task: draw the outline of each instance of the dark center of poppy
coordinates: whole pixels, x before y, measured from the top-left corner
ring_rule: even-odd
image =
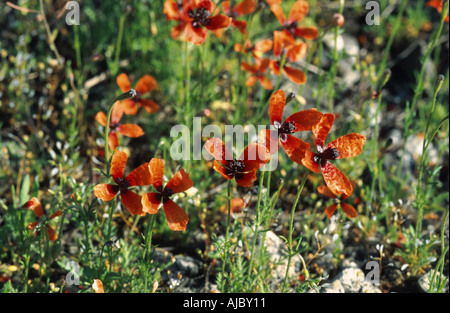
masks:
[[[206,7],[199,7],[194,13],[194,10],[190,10],[187,12],[188,16],[192,18],[193,19],[192,24],[193,28],[198,28],[202,26],[202,25],[205,26],[209,25],[210,21],[210,17],[211,15],[209,11],[208,11]]]
[[[110,122],[109,127],[111,132],[112,131],[116,131],[119,125],[118,123]]]
[[[327,159],[328,160],[333,160],[337,159],[340,155],[339,151],[335,148],[328,148],[328,149],[321,151],[320,150],[322,149],[318,149],[319,151],[319,153],[315,154],[313,158],[314,162],[318,163],[321,162],[320,164],[325,163]]]
[[[117,178],[115,179],[115,183],[116,183],[119,189],[126,189],[130,187],[130,183],[126,178],[122,177],[123,178]]]
[[[285,122],[280,126],[278,128],[278,134],[290,134],[294,132],[296,128],[294,123],[292,122]]]
[[[285,29],[292,34],[295,34],[296,29],[298,25],[298,22],[296,21],[291,22],[293,23],[287,24],[285,25]]]
[[[173,194],[174,194],[173,190],[169,188],[164,188],[163,190],[162,186],[159,186],[157,189],[158,192],[155,197],[156,197],[157,200],[160,201],[162,200],[164,202],[168,201]]]

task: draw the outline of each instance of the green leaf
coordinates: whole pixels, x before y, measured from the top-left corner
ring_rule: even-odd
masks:
[[[30,178],[29,174],[26,174],[22,182],[22,184],[19,196],[19,205],[23,205],[25,202],[29,200],[30,186]]]

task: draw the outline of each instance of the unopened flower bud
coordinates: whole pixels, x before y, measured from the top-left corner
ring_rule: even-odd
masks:
[[[344,23],[345,20],[343,15],[337,13],[333,15],[332,24],[333,27],[340,26],[338,27],[342,27]]]

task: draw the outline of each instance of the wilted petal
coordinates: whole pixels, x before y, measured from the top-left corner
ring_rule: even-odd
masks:
[[[281,126],[282,118],[283,113],[286,101],[286,99],[284,91],[280,89],[280,90],[276,91],[271,97],[269,103],[269,113],[270,119],[272,124],[277,123]]]
[[[283,134],[280,137],[280,143],[288,156],[289,156],[290,159],[299,164],[304,164],[302,163],[306,153],[310,147],[310,145],[302,140],[291,135]]]
[[[52,241],[56,241],[57,239],[57,235],[55,231],[50,225],[46,224],[45,226],[47,230],[49,240]]]
[[[337,203],[333,204],[325,209],[325,212],[329,219],[331,219],[331,218],[335,212],[337,207]]]
[[[303,110],[293,114],[286,119],[285,123],[291,123],[294,128],[292,132],[306,131],[310,131],[314,125],[320,122],[323,114],[315,109],[310,109],[306,110]]]
[[[114,181],[118,178],[123,178],[124,174],[124,169],[125,169],[128,157],[126,153],[119,150],[116,150],[112,158],[111,163],[111,175]]]
[[[42,206],[40,202],[36,197],[33,197],[23,205],[22,208],[27,208],[32,209],[37,218],[38,218],[42,217],[44,214]]]
[[[321,194],[329,197],[334,199],[336,196],[328,187],[324,185],[321,185],[317,187],[317,191]]]
[[[316,154],[308,150],[309,151],[306,151],[303,159],[302,162],[303,165],[312,171],[316,173],[320,173],[320,169],[319,165],[314,159],[316,155]]]
[[[148,166],[151,178],[151,184],[157,189],[162,188],[163,183],[164,169],[164,160],[156,158],[152,158],[148,164]]]
[[[334,122],[335,118],[333,114],[327,113],[322,115],[322,117],[320,122],[312,127],[312,130],[316,138],[315,145],[316,143],[316,150],[319,146],[320,147],[319,149],[324,147],[325,140]],[[323,151],[319,151],[317,152],[321,152]]]
[[[357,212],[355,208],[352,206],[346,203],[341,202],[340,204],[343,211],[349,218],[355,218],[357,216]]]
[[[104,289],[103,284],[100,279],[94,279],[94,283],[92,285],[93,290],[94,288],[95,293],[104,293]]]

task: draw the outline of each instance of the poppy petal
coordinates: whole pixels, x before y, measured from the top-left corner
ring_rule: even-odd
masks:
[[[118,191],[118,187],[116,185],[104,184],[97,184],[94,188],[94,194],[99,198],[104,201],[109,201],[113,199],[116,195]]]
[[[357,212],[355,208],[352,206],[346,203],[341,202],[340,204],[343,211],[349,218],[355,218],[357,216]]]
[[[121,103],[123,113],[129,115],[134,115],[137,113],[138,109],[136,102],[130,99],[125,99],[127,100],[122,100]]]
[[[50,225],[46,224],[45,226],[47,230],[48,236],[50,241],[56,241],[57,239],[57,235],[55,231]]]
[[[232,19],[229,17],[225,15],[220,15],[222,14],[214,16],[210,18],[209,17],[209,22],[205,27],[211,30],[214,30],[227,27],[231,24]]]
[[[264,89],[268,90],[272,90],[273,88],[273,87],[272,83],[269,78],[263,76],[259,76],[258,81],[259,79],[259,81],[263,87]]]
[[[253,74],[256,73],[257,70],[256,67],[246,62],[241,62],[241,69],[248,72]]]
[[[166,185],[165,188],[167,188],[171,189],[173,193],[177,193],[185,191],[193,186],[193,182],[190,178],[188,173],[186,173],[184,169],[180,169],[169,181]]]
[[[288,22],[286,23],[290,24],[293,22],[298,22],[304,19],[307,14],[309,10],[309,6],[308,2],[302,0],[295,2],[295,3],[290,12],[288,18]]]
[[[280,5],[278,4],[274,4],[270,6],[270,8],[272,12],[278,20],[282,26],[284,26],[286,22],[286,19],[283,11]]]
[[[175,231],[182,231],[186,230],[187,222],[188,224],[189,219],[185,211],[180,207],[173,201],[169,199],[163,203],[163,207],[165,212],[169,228]]]
[[[126,153],[119,150],[116,150],[111,160],[111,176],[115,182],[117,178],[123,178],[124,174],[124,170],[127,162],[128,157]]]
[[[273,41],[269,39],[264,39],[266,40],[261,40],[257,42],[254,46],[254,52],[258,52],[262,54],[271,50],[273,46]]]
[[[256,0],[244,0],[236,5],[233,9],[233,12],[237,13],[239,15],[246,15],[251,13],[255,11],[257,4]]]
[[[266,146],[260,144],[254,143],[250,143],[244,150],[240,156],[238,160],[244,162],[244,172],[251,171],[255,169],[259,169],[261,167],[265,164],[269,162],[270,158],[270,153]]]
[[[123,135],[129,137],[134,138],[139,137],[144,135],[144,133],[143,129],[139,126],[135,124],[122,124],[118,126],[117,131],[118,132]]]
[[[308,151],[305,152],[305,155],[303,159],[302,160],[302,164],[306,167],[312,171],[316,173],[320,173],[320,168],[318,163],[314,160],[316,155],[316,154],[308,150]]]
[[[196,45],[199,45],[203,43],[206,39],[207,33],[207,29],[205,29],[201,27],[197,27],[193,28],[192,23],[187,23],[184,29],[183,38],[184,40],[192,43]]]
[[[282,117],[286,101],[286,99],[284,91],[280,89],[280,90],[276,91],[271,97],[269,103],[269,114],[272,125],[273,125],[277,126],[273,123],[276,123],[281,124],[282,120]]]
[[[53,219],[54,218],[62,215],[62,211],[60,210],[58,210],[52,214],[49,218],[49,220]]]
[[[146,111],[150,113],[154,113],[158,111],[159,109],[159,107],[157,103],[152,100],[148,99],[140,99],[139,102],[140,106],[142,106]]]
[[[291,62],[292,63],[297,61],[305,57],[307,49],[307,47],[306,43],[302,42],[301,43],[292,45],[287,48],[286,51],[286,55],[290,63]]]
[[[164,160],[156,158],[152,158],[148,164],[148,166],[151,178],[151,184],[157,189],[162,188],[163,183],[164,169]]]
[[[258,137],[258,143],[263,145],[268,149],[270,154],[274,154],[278,151],[279,147],[278,135],[277,132],[269,129],[264,129],[266,130],[261,130]]]
[[[317,187],[317,192],[321,194],[329,197],[334,199],[336,196],[328,187],[324,185],[321,185]]]
[[[149,164],[148,162],[141,165],[132,171],[126,178],[126,179],[129,183],[130,186],[143,186],[150,185],[152,181],[149,169]]]
[[[110,150],[114,151],[119,145],[119,140],[117,135],[115,131],[111,131],[108,136],[108,143]]]
[[[218,138],[214,137],[209,139],[205,142],[204,147],[208,153],[209,152],[212,155],[214,159],[223,164],[226,166],[228,165],[228,162],[233,160],[233,156],[231,152],[222,140]]]
[[[290,81],[291,81],[296,84],[304,84],[306,81],[306,77],[305,73],[301,70],[288,66],[284,66],[283,69],[284,73]]]
[[[105,113],[103,112],[98,112],[95,117],[95,120],[99,123],[104,127],[106,127],[106,122],[107,118]]]
[[[283,148],[290,159],[299,164],[302,164],[306,152],[309,151],[310,145],[302,140],[291,135],[287,135],[285,134],[281,136],[280,137],[280,143]]]
[[[238,29],[242,34],[246,34],[247,32],[247,23],[246,21],[234,20],[233,19],[232,25]]]
[[[249,77],[246,81],[245,85],[247,86],[245,87],[252,87],[256,82],[258,80],[256,76],[252,75],[254,76]]]
[[[164,8],[163,12],[166,16],[166,19],[169,20],[178,20],[179,18],[178,6],[176,2],[172,0],[166,0],[164,3]]]
[[[322,174],[327,186],[334,194],[339,195],[343,194],[347,196],[351,195],[353,191],[353,187],[351,183],[347,177],[332,164],[327,161],[320,165]]]
[[[42,206],[40,202],[36,197],[33,197],[23,205],[22,208],[27,208],[32,209],[37,218],[38,218],[42,217],[44,214]]]
[[[214,170],[221,174],[224,178],[229,180],[233,178],[233,173],[227,168],[220,163],[218,161],[214,160],[214,164],[213,166]]]
[[[315,145],[316,143],[316,150],[317,148],[319,153],[321,149],[323,150],[325,140],[334,122],[335,118],[333,114],[327,113],[322,115],[322,117],[320,122],[311,128],[316,138]]]
[[[325,209],[325,212],[329,219],[331,219],[336,210],[337,206],[336,202],[335,204],[333,204]]]
[[[247,173],[238,173],[235,175],[235,179],[237,184],[242,187],[249,187],[253,185],[253,183],[256,179],[256,169],[253,169],[251,172]]]
[[[126,92],[130,90],[131,88],[131,84],[128,75],[124,73],[122,73],[117,76],[116,81],[117,85],[118,85],[122,92]]]
[[[156,193],[145,193],[142,197],[143,212],[145,212],[151,214],[156,214],[160,206],[161,202],[161,198],[160,194]]]
[[[116,124],[118,124],[123,114],[123,106],[120,101],[116,101],[113,105],[113,108],[111,112],[111,117],[110,122]]]
[[[143,212],[142,197],[134,192],[127,189],[121,189],[120,194],[123,206],[132,214],[135,215],[141,215],[141,216],[145,215],[145,212]]]
[[[171,28],[171,38],[173,39],[177,39],[183,31],[186,25],[185,23],[181,23]]]
[[[143,75],[138,81],[135,88],[138,93],[143,94],[144,94],[153,90],[157,85],[156,81],[154,77],[150,75]]]
[[[366,137],[357,133],[353,133],[342,136],[326,145],[325,150],[329,148],[334,148],[338,150],[339,154],[338,159],[353,157],[358,155],[362,152],[366,139]]]
[[[40,222],[38,220],[37,222],[33,222],[28,225],[27,228],[30,230],[34,229]]]
[[[307,110],[303,110],[293,114],[286,119],[285,123],[291,123],[293,127],[293,132],[308,131],[312,130],[312,127],[318,123],[319,123],[323,114],[315,109],[309,109]]]
[[[295,29],[295,35],[303,38],[309,40],[313,40],[317,38],[319,34],[317,28],[313,27],[299,27]]]

